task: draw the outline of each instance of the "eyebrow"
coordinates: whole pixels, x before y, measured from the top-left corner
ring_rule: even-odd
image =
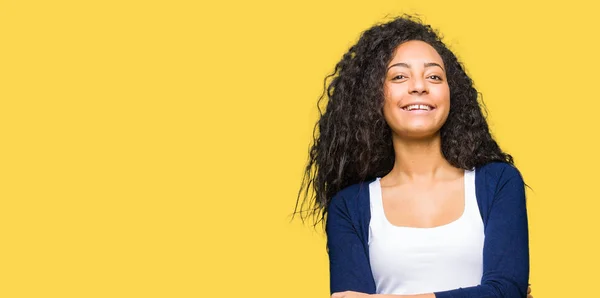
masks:
[[[429,63],[424,63],[424,67],[426,68],[428,67],[432,67],[436,66],[441,68],[444,72],[445,71],[443,67],[439,64],[434,62],[427,62]],[[394,64],[390,66],[389,66],[387,70],[391,69],[391,68],[396,66],[400,66],[408,68],[412,68],[411,67],[410,65],[406,63],[401,62],[399,63]]]

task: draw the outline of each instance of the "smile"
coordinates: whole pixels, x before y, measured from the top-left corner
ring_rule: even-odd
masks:
[[[401,108],[404,110],[409,111],[422,110],[426,111],[430,111],[434,109],[434,107],[428,105],[422,104],[413,104]]]

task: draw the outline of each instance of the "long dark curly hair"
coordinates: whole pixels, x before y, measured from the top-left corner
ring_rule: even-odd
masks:
[[[514,165],[512,156],[502,151],[492,136],[482,110],[486,108],[478,99],[479,94],[460,62],[441,40],[442,36],[429,25],[425,24],[416,16],[403,15],[385,23],[378,24],[363,32],[355,45],[351,46],[336,65],[333,72],[325,78],[323,93],[317,102],[320,118],[313,129],[313,142],[297,199],[294,215],[299,213],[303,223],[308,216],[313,218],[314,226],[324,222],[330,200],[340,190],[350,185],[383,176],[393,169],[395,157],[392,141],[392,131],[383,117],[384,94],[383,87],[387,66],[393,57],[394,50],[403,42],[414,40],[424,41],[433,47],[443,60],[450,92],[450,109],[448,117],[440,132],[442,154],[449,163],[455,167],[469,170],[493,161],[501,161]],[[324,114],[321,107],[323,99],[328,99]],[[308,192],[312,185],[314,192]]]

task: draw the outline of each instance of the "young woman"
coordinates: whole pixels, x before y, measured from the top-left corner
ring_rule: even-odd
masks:
[[[317,224],[324,221],[330,265],[330,289],[333,297],[491,297],[528,297],[529,261],[528,228],[524,183],[520,172],[515,168],[512,157],[501,149],[491,135],[478,100],[478,92],[455,55],[447,48],[434,29],[414,17],[403,16],[368,29],[338,62],[322,97],[329,100],[315,128],[315,136],[296,206],[300,203],[302,220],[311,215]],[[308,195],[311,184],[315,192],[313,197]]]

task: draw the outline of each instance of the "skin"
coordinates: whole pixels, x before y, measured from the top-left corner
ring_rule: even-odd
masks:
[[[392,130],[392,140],[396,157],[394,167],[381,181],[384,209],[389,222],[398,226],[423,227],[433,227],[446,224],[459,218],[464,209],[464,195],[463,182],[464,170],[453,167],[442,155],[440,131],[448,116],[450,108],[450,92],[445,73],[443,60],[431,46],[421,41],[409,41],[398,46],[389,65],[384,84],[385,100],[383,112],[386,121]],[[408,111],[401,108],[414,103],[428,104],[434,108],[430,111]]]
[[[397,47],[388,68],[384,82],[385,103],[383,109],[385,120],[392,130],[392,138],[395,155],[395,163],[392,170],[380,180],[385,215],[390,223],[397,226],[403,226],[429,228],[447,224],[459,218],[464,210],[464,170],[453,166],[442,156],[440,130],[448,116],[450,108],[450,92],[442,58],[428,43],[414,40],[403,43]],[[347,291],[332,294],[331,298],[362,298],[366,297],[389,298],[435,298],[433,293],[414,295],[393,295],[369,294]],[[407,111],[402,108],[415,103],[425,104],[434,107],[429,111]],[[531,297],[529,287],[527,296]]]

